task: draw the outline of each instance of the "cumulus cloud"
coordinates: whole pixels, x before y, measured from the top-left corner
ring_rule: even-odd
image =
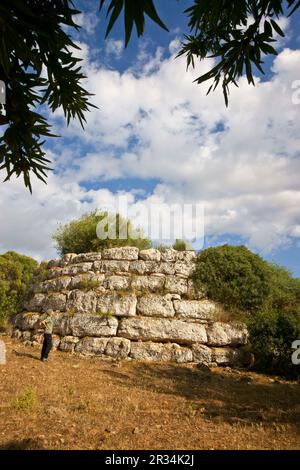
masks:
[[[77,122],[62,128],[61,120],[55,122],[66,140],[55,146],[56,173],[50,176],[48,187],[35,183],[33,196],[28,195],[20,183],[15,182],[4,185],[0,197],[0,208],[3,219],[0,229],[1,250],[14,249],[45,257],[53,253],[50,236],[56,225],[89,210],[116,201],[117,193],[104,189],[89,189],[89,183],[97,182],[100,187],[102,182],[132,178],[141,180],[156,179],[160,181],[149,196],[142,196],[141,187],[134,187],[127,193],[132,209],[143,197],[146,204],[156,201],[169,204],[189,202],[203,202],[205,207],[205,235],[216,237],[224,234],[244,238],[251,247],[265,252],[287,245],[300,236],[299,151],[300,147],[299,128],[300,106],[292,103],[292,82],[300,76],[300,50],[283,49],[275,59],[272,68],[273,75],[263,81],[256,77],[256,87],[250,87],[245,79],[240,80],[238,89],[232,89],[229,107],[225,108],[222,94],[219,90],[206,97],[207,84],[201,87],[192,82],[195,78],[209,69],[213,63],[212,59],[202,63],[194,70],[185,71],[185,58],[175,59],[178,44],[176,38],[170,43],[169,52],[160,48],[139,67],[120,72],[106,68],[89,60],[89,50],[83,46],[83,56],[87,78],[85,85],[94,96],[93,101],[100,109],[92,109],[87,118],[86,130],[82,132]]]
[[[124,41],[122,40],[108,39],[106,41],[105,52],[108,56],[112,56],[117,59],[120,59],[124,50]]]
[[[96,13],[94,11],[90,12],[81,12],[80,14],[74,15],[74,19],[75,23],[81,27],[84,31],[86,33],[89,35],[93,34],[99,22],[99,18]]]

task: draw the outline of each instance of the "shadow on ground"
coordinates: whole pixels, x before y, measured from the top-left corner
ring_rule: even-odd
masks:
[[[27,439],[26,439],[10,441],[0,446],[0,450],[43,450],[44,448],[40,439],[37,439],[29,438]]]
[[[139,388],[158,393],[178,395],[188,400],[191,413],[200,414],[207,419],[217,421],[225,421],[231,424],[260,425],[264,424],[279,425],[294,425],[300,433],[300,384],[280,382],[268,383],[262,383],[252,378],[250,374],[220,371],[204,372],[196,368],[190,368],[171,365],[167,366],[153,365],[143,363],[135,365],[129,372],[123,373],[109,369],[103,369],[102,372],[106,373],[118,383],[130,388]]]
[[[40,361],[40,355],[38,356],[39,355],[30,354],[32,353],[19,352],[15,350],[13,350],[13,352],[16,356],[21,357],[25,357],[36,360]]]

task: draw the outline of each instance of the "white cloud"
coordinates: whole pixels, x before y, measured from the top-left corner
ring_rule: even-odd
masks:
[[[76,122],[60,130],[60,134],[73,139],[75,150],[63,148],[55,157],[59,174],[50,176],[48,188],[36,183],[33,196],[28,195],[21,183],[5,183],[0,198],[0,208],[3,219],[0,229],[1,250],[13,249],[43,256],[52,254],[50,235],[58,221],[63,222],[86,211],[115,200],[116,194],[105,189],[94,190],[82,189],[80,182],[99,182],[119,178],[158,178],[160,182],[149,196],[145,196],[147,203],[159,200],[166,203],[204,201],[206,210],[206,234],[212,236],[230,234],[248,239],[249,245],[265,252],[290,243],[291,237],[300,237],[299,136],[300,107],[292,104],[292,81],[300,76],[300,50],[284,49],[274,60],[272,77],[263,82],[257,79],[255,87],[249,86],[244,78],[240,81],[238,89],[232,88],[229,109],[225,108],[222,94],[219,90],[206,97],[207,85],[197,86],[192,80],[212,66],[212,60],[200,64],[197,70],[185,72],[185,58],[165,57],[161,48],[140,67],[122,72],[109,70],[88,61],[88,48],[83,51],[87,79],[85,85],[94,96],[92,101],[100,107],[89,112],[85,133]],[[135,197],[142,194],[134,187],[128,194],[134,207]],[[80,156],[85,145],[90,149]]]
[[[97,16],[97,12],[95,11],[91,11],[93,12],[82,12],[78,15],[74,15],[74,22],[78,25],[89,35],[94,33],[97,26],[99,22],[99,16]]]
[[[124,44],[123,40],[121,40],[107,39],[106,42],[105,50],[106,54],[110,56],[114,56],[116,59],[120,59],[124,50]]]

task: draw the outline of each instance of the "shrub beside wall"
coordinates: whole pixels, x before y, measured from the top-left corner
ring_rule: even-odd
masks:
[[[279,373],[288,376],[295,376],[300,374],[299,366],[292,365],[291,358],[292,352],[291,345],[293,341],[300,338],[300,280],[293,278],[285,268],[269,263],[243,246],[233,246],[225,245],[219,247],[206,249],[198,254],[193,280],[196,288],[206,291],[208,297],[223,304],[234,318],[241,319],[247,323],[250,334],[250,346],[256,358],[255,366],[259,371]]]
[[[0,326],[4,327],[9,316],[13,316],[21,311],[21,304],[24,294],[28,288],[29,284],[34,272],[39,264],[34,259],[14,252],[8,252],[0,256]]]

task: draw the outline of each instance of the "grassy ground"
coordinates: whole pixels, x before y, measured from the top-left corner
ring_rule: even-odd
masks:
[[[141,363],[125,361],[117,363],[96,358],[82,358],[59,352],[52,352],[48,363],[40,363],[38,350],[6,337],[7,364],[0,367],[0,449],[7,449],[300,449],[300,383],[289,382],[247,372],[214,369],[211,374],[202,371],[193,366],[166,364]]]

